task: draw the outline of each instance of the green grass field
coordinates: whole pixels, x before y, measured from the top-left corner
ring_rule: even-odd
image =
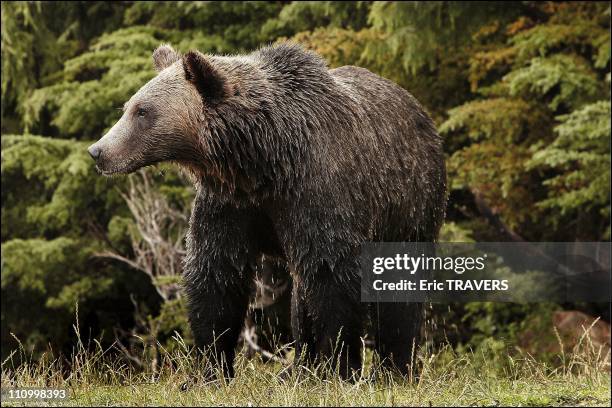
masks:
[[[355,382],[342,381],[324,366],[317,369],[296,371],[286,380],[277,375],[284,369],[280,363],[263,363],[260,358],[247,359],[242,354],[238,356],[236,378],[228,382],[219,380],[208,382],[198,376],[199,370],[187,348],[175,352],[160,351],[153,368],[137,369],[113,355],[112,350],[85,351],[84,346],[69,360],[45,358],[34,363],[22,363],[15,367],[16,354],[2,363],[2,387],[63,387],[69,390],[70,398],[66,401],[3,401],[3,406],[35,405],[81,405],[104,406],[110,405],[157,406],[179,405],[266,406],[444,406],[448,405],[479,406],[610,406],[609,350],[596,349],[583,345],[571,353],[557,355],[554,368],[512,349],[457,355],[447,346],[437,352],[421,353],[421,373],[418,379],[406,379],[392,375],[373,363],[371,352],[364,353],[365,368],[363,377]],[[185,383],[191,384],[183,390]]]

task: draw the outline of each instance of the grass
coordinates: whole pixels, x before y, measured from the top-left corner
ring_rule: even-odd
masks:
[[[340,380],[326,365],[310,370],[296,371],[284,381],[278,374],[284,368],[278,363],[264,363],[259,358],[248,359],[242,354],[238,355],[236,378],[230,381],[218,380],[208,383],[200,377],[201,367],[197,367],[191,350],[177,337],[178,349],[174,351],[159,350],[154,369],[136,369],[125,360],[117,357],[114,349],[103,350],[99,344],[85,348],[81,343],[69,361],[47,356],[36,361],[28,361],[23,349],[2,362],[2,387],[60,387],[69,389],[71,398],[60,403],[44,401],[23,400],[22,405],[110,406],[114,405],[155,406],[209,406],[432,406],[610,406],[609,349],[596,349],[586,336],[570,353],[561,352],[557,367],[549,366],[517,351],[484,350],[457,355],[450,347],[443,347],[436,352],[420,353],[422,367],[420,377],[412,380],[394,376],[374,362],[372,353],[364,353],[365,368],[363,378],[353,383]],[[3,406],[19,406],[19,402],[3,400]],[[181,387],[187,382],[191,384],[184,392]]]

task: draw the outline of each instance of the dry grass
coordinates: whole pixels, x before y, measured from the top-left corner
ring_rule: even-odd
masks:
[[[402,405],[429,406],[464,405],[489,406],[610,405],[609,349],[596,349],[585,334],[574,350],[563,351],[559,357],[561,364],[553,368],[517,351],[468,353],[463,355],[456,355],[449,346],[434,352],[421,352],[420,357],[422,368],[420,378],[411,380],[394,376],[373,362],[372,353],[364,353],[365,370],[362,378],[353,383],[343,381],[325,365],[293,373],[290,378],[283,380],[278,375],[283,368],[279,363],[264,363],[258,359],[247,360],[241,353],[237,359],[237,376],[231,381],[218,380],[206,382],[195,362],[194,352],[177,337],[178,351],[169,352],[161,349],[156,371],[136,369],[124,359],[118,358],[114,348],[105,350],[98,344],[86,348],[79,340],[77,349],[71,359],[65,360],[45,356],[34,362],[25,355],[23,349],[14,353],[2,363],[2,387],[60,387],[69,389],[71,397],[61,405],[156,405],[293,406],[298,405],[331,406],[391,406]],[[30,401],[21,404],[50,405],[49,401]],[[20,405],[16,402],[3,400],[3,405]],[[183,392],[184,383],[192,384]]]

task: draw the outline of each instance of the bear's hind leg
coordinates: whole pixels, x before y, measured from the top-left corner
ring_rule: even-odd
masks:
[[[423,303],[371,303],[373,329],[375,338],[376,349],[384,366],[397,371],[403,375],[416,374],[416,355],[420,341],[420,335],[423,318]]]

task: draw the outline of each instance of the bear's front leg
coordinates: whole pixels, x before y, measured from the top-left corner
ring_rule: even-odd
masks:
[[[233,364],[237,342],[243,326],[247,310],[250,290],[248,283],[252,281],[252,274],[249,267],[245,266],[241,274],[228,260],[205,265],[199,272],[192,270],[185,275],[185,290],[187,298],[189,322],[197,348],[207,356],[212,364],[222,367],[224,376],[231,379],[234,375]]]
[[[223,368],[224,376],[231,379],[234,375],[233,364],[237,342],[246,316],[253,276],[248,260],[248,218],[245,213],[229,207],[221,208],[217,207],[203,196],[198,196],[195,201],[190,222],[183,278],[184,289],[187,301],[189,321],[197,348],[206,354],[210,362]]]

